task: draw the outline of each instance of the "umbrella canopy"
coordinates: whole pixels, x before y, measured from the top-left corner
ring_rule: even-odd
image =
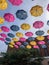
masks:
[[[41,21],[36,21],[33,23],[33,27],[37,29],[43,27],[44,23]]]

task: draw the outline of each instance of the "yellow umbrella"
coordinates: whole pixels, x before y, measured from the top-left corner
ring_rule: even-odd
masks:
[[[7,9],[8,5],[8,4],[5,0],[5,2],[0,1],[0,10],[4,10]]]
[[[38,40],[44,40],[46,38],[43,36],[39,36],[35,38]]]
[[[33,48],[29,45],[27,45],[26,48],[30,49]]]
[[[0,24],[3,24],[4,22],[4,18],[0,17]]]
[[[36,5],[32,7],[30,11],[31,15],[37,17],[37,16],[41,16],[41,15],[43,12],[43,8],[41,6],[37,5]]]
[[[23,37],[23,33],[19,32],[17,32],[16,35],[18,37]]]
[[[12,38],[13,41],[16,42],[18,41],[18,38]]]
[[[15,44],[12,40],[10,43],[10,45],[14,45]]]
[[[0,27],[0,32],[2,32],[2,29]]]
[[[49,30],[47,32],[49,35]]]
[[[14,46],[10,44],[9,47],[13,48]]]
[[[30,45],[37,45],[36,42],[37,41],[32,41],[31,40]]]
[[[23,23],[21,26],[22,29],[25,30],[29,30],[30,29],[30,25],[26,23]]]

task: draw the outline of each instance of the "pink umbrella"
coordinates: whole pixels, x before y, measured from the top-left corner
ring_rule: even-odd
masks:
[[[38,49],[40,47],[37,45],[35,46],[33,46],[33,48]]]
[[[45,44],[45,41],[40,41],[37,43],[41,45]]]
[[[30,37],[34,34],[31,32],[26,32],[25,35],[29,37]]]
[[[0,38],[0,40],[5,42],[5,39],[4,38]]]
[[[19,38],[19,41],[24,42],[26,41],[26,38],[22,37],[23,38]]]
[[[18,6],[24,1],[20,0],[8,0],[10,1],[12,5]]]
[[[13,14],[9,13],[5,13],[4,16],[5,20],[9,22],[14,22],[15,18]]]
[[[44,23],[41,21],[36,21],[33,23],[33,27],[37,29],[43,27]]]
[[[17,50],[19,47],[18,45],[14,45],[14,46]]]
[[[49,5],[48,3],[47,9],[49,12]]]
[[[0,36],[4,37],[2,38],[7,38],[7,35],[5,33],[1,33]]]
[[[20,46],[21,44],[22,43],[18,41],[18,42],[15,43],[15,44]]]
[[[1,27],[2,31],[7,32],[11,31],[10,30],[8,27],[4,26]]]

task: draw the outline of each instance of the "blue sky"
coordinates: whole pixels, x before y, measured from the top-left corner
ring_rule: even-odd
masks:
[[[0,17],[3,17],[5,13],[12,13],[15,16],[15,21],[13,23],[10,23],[6,21],[4,22],[4,24],[0,25],[0,28],[1,26],[5,25],[5,26],[9,27],[14,24],[18,25],[20,27],[20,26],[22,23],[28,23],[31,25],[34,23],[34,21],[36,21],[36,20],[42,20],[44,22],[44,27],[43,28],[41,28],[41,30],[44,30],[45,33],[44,35],[47,35],[47,32],[46,32],[48,29],[49,26],[46,26],[46,24],[47,22],[46,21],[49,20],[48,16],[49,17],[49,13],[46,10],[47,5],[49,3],[49,0],[34,0],[32,1],[32,0],[23,0],[23,3],[20,6],[14,6],[7,0],[8,3],[8,8],[6,10],[2,11],[2,10],[0,10]],[[30,14],[30,10],[32,6],[34,6],[34,5],[41,5],[43,8],[44,9],[44,13],[42,14],[42,16],[39,16],[39,17],[33,17],[33,16],[31,16],[31,14]],[[21,10],[21,9],[25,10],[27,13],[28,14],[28,18],[26,20],[19,20],[18,18],[17,19],[15,14],[17,10]],[[8,47],[3,41],[0,41],[0,52],[6,52]],[[37,30],[34,28],[31,27],[31,29],[29,30],[27,30],[35,33],[38,29]],[[20,28],[19,32],[23,32],[23,34],[25,34],[25,32],[27,32],[27,31],[24,31]],[[17,33],[10,30],[10,33],[13,33],[15,35]],[[3,32],[3,33],[8,34],[6,32]],[[34,34],[34,37],[36,37],[36,35]],[[24,35],[24,37],[28,38]],[[15,36],[15,37],[17,37]],[[45,30],[46,30],[46,31]]]

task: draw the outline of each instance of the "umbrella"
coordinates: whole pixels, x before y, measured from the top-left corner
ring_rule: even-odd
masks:
[[[11,39],[13,40],[11,41],[17,42],[18,40],[19,39],[15,37]]]
[[[27,45],[26,47],[27,49],[31,49],[32,48],[31,45]]]
[[[7,32],[11,31],[10,30],[7,26],[1,26],[2,31]]]
[[[25,30],[29,30],[30,29],[30,25],[26,23],[23,23],[21,26],[22,29]]]
[[[24,1],[20,0],[9,0],[10,3],[15,6],[18,6]]]
[[[45,44],[45,41],[39,41],[38,44],[42,44],[41,45]]]
[[[7,35],[12,38],[16,36],[15,35],[11,33],[8,33]]]
[[[26,38],[22,37],[18,39],[20,40],[18,41],[25,42],[26,40]]]
[[[48,35],[49,34],[49,30],[47,30]]]
[[[40,48],[38,47],[40,46],[36,45],[34,46],[33,47],[33,48],[38,49]]]
[[[9,38],[4,39],[9,42],[12,40]]]
[[[37,17],[37,16],[41,16],[43,12],[43,8],[41,6],[37,5],[36,5],[32,7],[30,11],[31,15]]]
[[[37,29],[43,27],[44,23],[41,21],[36,21],[33,23],[33,27]]]
[[[23,42],[22,44],[25,46],[29,44],[28,42]]]
[[[28,37],[27,41],[28,39],[29,43],[30,41],[34,41],[35,39],[35,37]]]
[[[7,38],[7,35],[5,33],[1,33],[0,36],[4,38]]]
[[[22,43],[18,41],[18,42],[15,43],[15,44],[20,46],[21,44]]]
[[[25,20],[28,16],[26,11],[22,10],[18,10],[16,13],[16,17],[20,19],[21,20]]]
[[[21,45],[20,48],[25,48],[25,46],[23,45]]]
[[[6,10],[8,8],[8,4],[6,0],[2,1],[4,0],[0,0],[0,10]]]
[[[45,31],[39,30],[34,33],[39,36],[40,36],[44,34],[44,32]]]
[[[4,19],[9,22],[14,22],[15,18],[13,14],[9,13],[5,13],[4,15]]]
[[[26,32],[25,35],[29,37],[30,37],[34,34],[31,32]]]
[[[18,37],[23,37],[23,33],[19,32],[17,32],[16,35]]]
[[[40,46],[43,48],[47,48],[47,46],[45,45]]]
[[[36,38],[37,40],[41,40],[41,41],[45,39],[45,37],[43,36],[37,36]]]
[[[4,18],[0,17],[0,24],[3,24],[4,22]]]
[[[9,28],[13,31],[18,31],[20,29],[19,26],[15,25],[13,25]]]
[[[47,6],[47,10],[49,11],[49,3]]]
[[[33,45],[31,46],[36,45],[37,45],[36,41],[30,41],[30,45]]]
[[[49,27],[49,21],[48,19],[47,24]]]

